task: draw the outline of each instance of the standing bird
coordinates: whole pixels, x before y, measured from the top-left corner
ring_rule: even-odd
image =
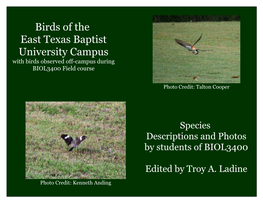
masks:
[[[72,137],[66,134],[62,134],[61,136],[62,140],[63,138],[64,140],[68,146],[71,145],[71,147],[69,151],[71,151],[79,145],[80,145],[81,142],[86,139],[86,136],[82,136],[79,138],[76,137],[76,138],[74,141]]]
[[[176,39],[175,40],[178,44],[184,47],[190,51],[192,51],[193,54],[197,55],[199,52],[200,51],[193,46],[202,38],[202,33],[201,35],[197,41],[192,45],[183,41]],[[209,50],[200,50],[203,51],[211,51]]]

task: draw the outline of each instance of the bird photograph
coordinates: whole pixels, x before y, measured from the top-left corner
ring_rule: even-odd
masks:
[[[26,102],[26,115],[25,158],[25,178],[28,179],[126,179],[126,102],[99,102],[87,102],[79,101],[63,102],[56,101],[52,102]]]
[[[240,83],[240,16],[236,15],[231,16],[217,15],[210,16],[204,15],[153,15],[152,44],[152,79],[153,83]]]

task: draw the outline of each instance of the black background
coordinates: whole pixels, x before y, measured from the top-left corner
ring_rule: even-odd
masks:
[[[127,196],[256,196],[256,8],[252,7],[240,8],[146,8],[139,7],[111,8],[54,8],[50,7],[26,8],[8,7],[7,12],[7,100],[8,104],[7,129],[8,174],[7,191],[7,196]],[[126,101],[127,107],[127,133],[126,137],[127,149],[126,180],[112,180],[112,186],[41,186],[38,180],[25,179],[25,101]],[[163,84],[152,84],[152,15],[172,15],[241,15],[241,84],[230,84],[230,90],[163,90]],[[64,37],[71,36],[77,33],[64,31],[54,32],[35,32],[35,22],[43,22],[47,25],[53,22],[61,26],[72,22],[90,26],[90,32],[78,32],[80,36],[106,35],[108,44],[90,45],[89,49],[109,49],[109,56],[104,58],[116,60],[116,66],[96,66],[95,72],[32,72],[32,65],[14,65],[11,61],[20,58],[18,47],[25,47],[20,43],[21,35],[36,36],[46,34]],[[154,152],[150,153],[143,151],[147,132],[158,134],[183,132],[178,128],[181,121],[189,123],[211,123],[211,129],[202,131],[193,130],[188,133],[202,133],[223,132],[243,134],[247,134],[247,141],[229,143],[233,144],[248,144],[250,149],[246,152],[227,153],[223,152]],[[166,166],[175,164],[182,166],[189,164],[200,166],[217,165],[221,164],[230,166],[234,164],[248,167],[248,173],[206,173],[202,175],[194,173],[185,173],[181,175],[176,173],[145,173],[145,164],[156,164]],[[58,47],[69,49],[74,46],[83,49],[88,48],[84,45],[66,44],[62,45],[42,44],[27,45],[28,48],[47,49]],[[60,57],[45,57],[48,59],[60,59]],[[155,141],[146,143],[158,144],[163,143]],[[196,144],[190,141],[186,144]],[[40,59],[44,57],[31,57]]]

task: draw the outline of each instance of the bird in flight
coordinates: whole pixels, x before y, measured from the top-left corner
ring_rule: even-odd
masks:
[[[200,50],[195,48],[194,45],[198,43],[197,42],[202,38],[202,33],[201,35],[197,41],[192,45],[183,41],[179,40],[180,39],[175,39],[176,42],[180,45],[184,47],[190,51],[193,51],[191,52],[196,55],[200,52],[198,51],[212,51],[210,50]]]
[[[80,145],[81,142],[86,139],[86,136],[81,136],[80,138],[76,137],[74,141],[73,138],[70,136],[66,134],[62,134],[61,137],[66,143],[68,146],[71,145],[71,147],[69,151],[71,151],[79,145]]]

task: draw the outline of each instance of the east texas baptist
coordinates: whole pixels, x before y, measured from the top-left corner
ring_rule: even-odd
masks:
[[[33,49],[29,49],[26,47],[19,47],[19,52],[20,56],[61,56],[62,58],[66,57],[66,56],[68,52],[73,56],[92,56],[93,59],[96,55],[103,56],[108,56],[108,50],[96,50],[84,49],[84,50],[73,47],[69,50],[62,49],[58,47],[51,49],[36,49],[36,47],[33,47]],[[73,43],[76,44],[84,44],[87,46],[92,43],[93,44],[105,44],[107,43],[106,38],[106,36],[99,37],[98,35],[89,37],[81,37],[78,35],[74,35],[73,38]],[[71,38],[69,37],[52,37],[49,35],[43,35],[44,40],[46,45],[47,44],[67,44],[71,43]],[[36,37],[29,37],[26,35],[21,35],[21,44],[40,44],[41,42],[41,38],[40,36]]]
[[[169,164],[171,165],[163,167],[165,166],[155,165],[156,164],[152,165],[146,165],[145,168],[145,172],[148,173],[172,173],[172,172],[180,174],[187,173],[195,173],[199,174],[210,173],[217,173],[215,172],[222,173],[247,173],[247,167],[246,167],[235,165],[234,164],[226,166],[222,165],[215,166],[211,165],[207,166],[199,166],[189,165],[181,166]]]

